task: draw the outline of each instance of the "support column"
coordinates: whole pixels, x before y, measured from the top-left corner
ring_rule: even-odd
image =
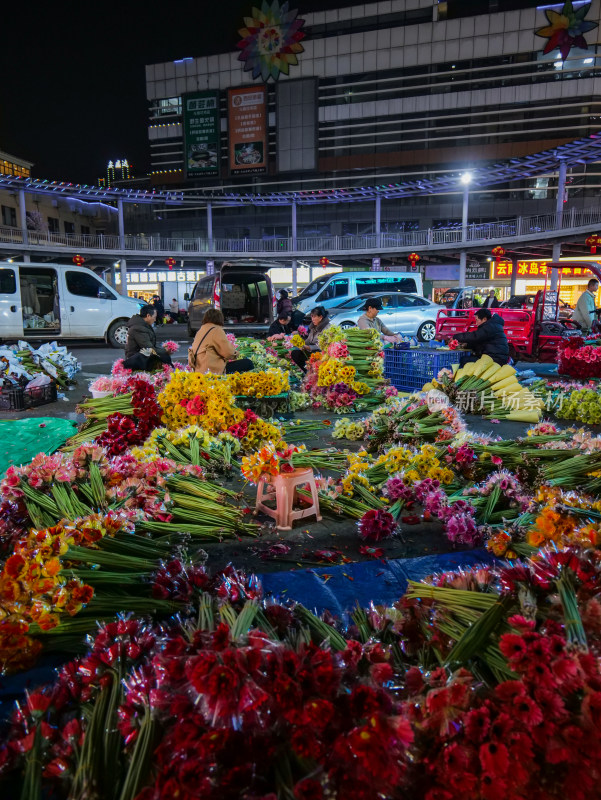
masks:
[[[297,277],[298,266],[298,262],[295,257],[292,261],[292,279],[293,297],[296,297],[297,293],[298,284]]]
[[[381,196],[377,195],[375,199],[375,225],[376,243],[377,247],[380,247],[381,237]]]
[[[24,245],[29,245],[29,238],[27,224],[25,194],[25,190],[20,189],[18,193],[19,205],[20,227],[21,227],[22,239]]]
[[[121,292],[122,296],[127,296],[127,270],[125,257],[125,240],[124,227],[123,204],[122,198],[118,198],[117,204],[118,212],[118,222],[119,246],[122,253],[120,260]]]
[[[469,198],[469,183],[465,183],[463,191],[462,222],[461,239],[462,243],[467,243],[468,237],[468,220]],[[467,253],[464,249],[460,254],[460,267],[459,284],[461,288],[466,285],[466,275]]]
[[[516,256],[512,256],[512,268],[510,288],[510,296],[514,296],[516,293],[516,287],[518,264],[518,260]]]
[[[563,160],[559,162],[557,194],[556,201],[556,213],[557,227],[561,229],[563,221],[565,188],[567,169],[567,162]],[[561,242],[558,242],[553,245],[552,258],[553,262],[558,261],[561,256]],[[559,275],[557,270],[553,270],[551,276],[550,289],[554,291],[558,289],[558,279]]]
[[[213,248],[213,224],[212,207],[212,203],[208,200],[206,209],[207,217],[206,221],[207,227],[207,232],[208,248],[211,252]]]
[[[293,202],[291,206],[291,218],[292,250],[296,252],[297,244],[297,209],[296,202]]]
[[[114,263],[111,264],[110,273],[110,279],[111,285],[115,290],[116,288],[116,269]]]
[[[459,287],[464,287],[466,284],[466,275],[467,255],[466,251],[461,251],[460,256],[459,282]]]
[[[121,257],[120,262],[121,294],[126,297],[128,296],[127,287],[127,272],[126,259]]]

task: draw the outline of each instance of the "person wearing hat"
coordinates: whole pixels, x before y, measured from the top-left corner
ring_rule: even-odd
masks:
[[[384,341],[393,342],[401,341],[402,337],[396,334],[390,329],[377,317],[378,313],[383,307],[382,302],[380,298],[368,298],[365,303],[364,309],[364,313],[359,319],[357,323],[360,330],[376,329]]]

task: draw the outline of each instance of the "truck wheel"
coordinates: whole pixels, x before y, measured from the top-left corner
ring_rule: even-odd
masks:
[[[417,333],[417,337],[420,341],[424,342],[428,342],[432,341],[435,337],[436,333],[436,326],[435,322],[431,321],[425,321],[419,328]]]
[[[188,336],[189,338],[193,339],[194,337],[196,332],[193,330],[190,324],[190,321],[188,320],[187,330]]]
[[[354,323],[350,321],[347,321],[340,323],[340,328],[343,329],[348,329],[356,327]]]
[[[127,325],[127,320],[123,319],[124,320],[118,320],[111,324],[108,331],[108,341],[113,348],[124,349],[127,343],[128,330]]]

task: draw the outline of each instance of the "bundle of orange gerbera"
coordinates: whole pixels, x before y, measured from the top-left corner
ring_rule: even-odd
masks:
[[[57,525],[44,529],[31,529],[27,536],[18,541],[0,573],[0,673],[24,668],[32,663],[41,648],[40,641],[52,639],[54,645],[62,645],[68,650],[82,634],[93,631],[98,619],[111,619],[117,611],[133,611],[139,613],[171,612],[180,606],[151,597],[152,575],[173,547],[133,534],[132,513],[109,512],[105,515],[95,514],[73,521],[64,520]]]

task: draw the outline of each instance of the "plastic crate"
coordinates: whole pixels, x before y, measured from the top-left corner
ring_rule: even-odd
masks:
[[[42,386],[26,388],[23,391],[24,408],[27,409],[43,405],[57,401],[57,388],[56,384],[53,380],[51,383]]]
[[[446,368],[450,369],[452,364],[459,362],[459,353],[447,350],[441,351],[434,348],[418,348],[409,350],[397,349],[385,349],[384,354],[384,377],[390,380],[391,384],[400,391],[412,391],[421,390],[423,386],[437,376],[441,369]]]
[[[4,387],[0,390],[0,411],[21,411],[25,409],[24,396],[24,391],[21,386],[15,385],[16,386]]]

